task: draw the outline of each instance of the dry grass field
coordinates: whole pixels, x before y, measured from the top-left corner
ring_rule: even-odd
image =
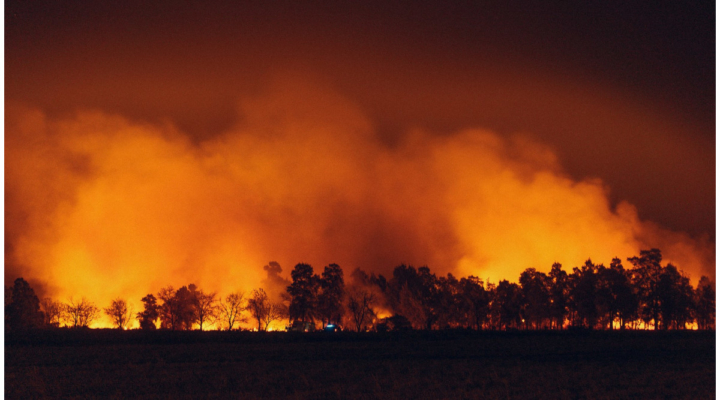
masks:
[[[370,334],[335,333],[293,334],[285,333],[207,332],[71,331],[59,330],[19,336],[6,336],[5,357],[5,397],[11,399],[46,398],[227,398],[250,399],[282,398],[299,399],[451,399],[468,398],[527,399],[588,399],[665,398],[708,399],[715,397],[715,332],[485,332],[447,331]]]

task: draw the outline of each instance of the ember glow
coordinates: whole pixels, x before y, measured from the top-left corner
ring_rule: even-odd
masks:
[[[714,152],[709,152],[715,141],[702,124],[687,124],[687,115],[663,115],[662,108],[621,87],[607,88],[584,75],[570,79],[542,69],[476,63],[477,59],[457,59],[461,66],[440,62],[398,75],[417,55],[388,56],[383,50],[353,49],[377,65],[376,77],[352,64],[355,57],[336,43],[324,42],[314,51],[334,55],[330,60],[298,57],[293,51],[266,38],[258,40],[276,57],[287,59],[288,67],[269,66],[262,74],[231,66],[243,59],[240,52],[226,54],[212,47],[188,63],[175,66],[179,43],[170,43],[166,53],[152,53],[155,41],[121,66],[109,62],[114,56],[132,54],[126,43],[106,48],[73,36],[66,54],[38,45],[20,46],[48,32],[23,36],[10,29],[5,114],[5,283],[21,276],[33,283],[41,294],[60,299],[85,296],[104,308],[114,297],[126,298],[139,311],[140,298],[165,286],[190,284],[224,295],[236,290],[250,291],[268,282],[263,266],[276,259],[283,268],[284,278],[298,261],[312,264],[317,269],[336,262],[348,273],[355,268],[388,275],[397,264],[429,265],[435,273],[515,280],[526,267],[546,271],[557,261],[569,271],[591,257],[596,264],[637,255],[641,249],[660,247],[666,260],[686,271],[696,283],[701,275],[715,276],[714,234],[704,228],[714,225],[714,210],[703,205],[714,201]],[[57,71],[68,73],[87,49],[100,49],[97,60],[77,63],[88,79],[70,75],[68,88]],[[58,61],[58,71],[41,66],[26,71],[21,67],[38,58]],[[142,67],[149,60],[169,68],[163,73]],[[256,68],[266,67],[270,56],[259,57]],[[197,73],[209,64],[215,66],[214,74]],[[674,204],[684,194],[694,201]],[[10,20],[11,28],[23,31],[22,25]],[[665,175],[667,187],[655,184]]]

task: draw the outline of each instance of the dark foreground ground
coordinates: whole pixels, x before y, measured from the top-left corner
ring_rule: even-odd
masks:
[[[334,399],[356,398],[423,399],[493,398],[506,399],[546,398],[551,399],[663,399],[667,398],[710,399],[715,397],[715,332],[519,332],[515,333],[454,331],[448,332],[416,332],[377,334],[321,333],[310,334],[222,332],[163,332],[61,331],[6,337],[5,356],[5,398],[218,398],[263,399],[267,398]]]

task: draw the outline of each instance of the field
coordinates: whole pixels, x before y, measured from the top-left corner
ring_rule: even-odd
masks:
[[[426,399],[489,398],[507,399],[662,398],[710,399],[715,397],[715,332],[493,332],[445,331],[372,334],[332,333],[295,334],[285,333],[205,332],[75,331],[60,330],[21,335],[6,335],[5,358],[5,398],[221,398],[262,399],[269,398],[336,399],[355,398]]]

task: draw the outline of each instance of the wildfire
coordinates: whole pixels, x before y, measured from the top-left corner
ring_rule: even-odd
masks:
[[[442,137],[417,130],[392,148],[377,140],[371,125],[356,106],[333,93],[312,88],[278,90],[241,103],[241,112],[248,118],[224,134],[195,144],[173,126],[142,124],[104,113],[80,113],[70,118],[51,118],[36,110],[9,105],[6,110],[6,191],[6,234],[12,246],[5,260],[14,272],[20,265],[25,278],[38,283],[44,294],[61,300],[84,295],[103,307],[116,297],[126,298],[137,312],[140,298],[167,285],[194,285],[223,295],[236,290],[248,292],[263,285],[263,264],[278,259],[286,278],[290,268],[301,260],[320,267],[334,261],[349,271],[356,267],[387,275],[398,263],[429,265],[439,273],[513,280],[528,266],[547,271],[556,260],[569,269],[590,257],[597,263],[635,254],[642,248],[661,247],[667,260],[676,264],[695,279],[714,270],[714,247],[640,219],[633,205],[623,202],[613,205],[608,199],[609,189],[599,180],[574,180],[567,176],[550,148],[520,135],[508,140],[486,130],[466,130]],[[95,327],[109,326],[109,321],[99,321]]]

